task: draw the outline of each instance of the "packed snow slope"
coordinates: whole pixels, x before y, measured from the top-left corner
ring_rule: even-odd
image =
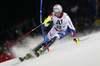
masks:
[[[39,57],[30,59],[23,62],[20,62],[18,58],[5,62],[1,63],[0,66],[100,66],[100,32],[96,33],[86,36],[82,37],[80,37],[80,40],[84,39],[88,37],[89,37],[89,39],[84,41],[80,41],[82,42],[79,44],[77,44],[71,40],[66,41],[68,40],[65,38],[69,38],[67,37],[66,37],[63,39],[59,41],[58,41],[53,45],[52,46],[51,48],[50,46],[50,52],[47,52],[47,51]]]

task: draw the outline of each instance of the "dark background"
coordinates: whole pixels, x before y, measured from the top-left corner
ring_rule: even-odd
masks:
[[[28,32],[32,29],[36,27],[40,24],[40,0],[26,0],[28,1],[22,0],[4,0],[0,2],[0,46],[3,47],[8,45],[14,41]],[[90,30],[91,33],[92,30],[96,30],[100,29],[100,22],[96,22],[96,20],[100,18],[99,15],[100,17],[100,4],[99,0],[43,0],[43,20],[51,13],[54,5],[57,4],[61,4],[63,8],[63,11],[68,13],[68,14],[71,18],[74,25],[78,33],[79,32],[84,33],[86,29],[87,30]],[[34,34],[41,34],[41,30],[40,28],[29,35],[34,36]],[[50,30],[43,29],[48,32]],[[75,7],[77,8],[73,11],[72,9],[76,8]]]

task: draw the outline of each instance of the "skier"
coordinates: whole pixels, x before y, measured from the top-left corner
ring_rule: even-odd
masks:
[[[51,21],[53,22],[53,26],[49,32],[48,33],[44,41],[43,41],[39,44],[37,45],[39,46],[35,46],[37,47],[33,49],[33,50],[37,57],[42,53],[40,52],[44,52],[46,49],[45,40],[47,43],[49,48],[56,40],[59,40],[66,36],[68,28],[69,27],[72,33],[73,37],[73,41],[75,41],[78,45],[80,42],[80,40],[76,38],[76,31],[74,27],[70,18],[67,13],[61,11],[63,10],[61,5],[60,4],[56,4],[55,6],[54,4],[53,11],[46,19],[45,19],[43,23],[45,27],[48,27]],[[29,53],[30,54],[28,54],[23,58],[19,58],[22,62],[24,59],[28,59],[33,56]]]

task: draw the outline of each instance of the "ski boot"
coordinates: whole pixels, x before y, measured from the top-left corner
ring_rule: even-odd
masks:
[[[33,57],[32,56],[29,52],[27,55],[26,53],[26,56],[22,58],[20,56],[19,59],[22,63],[24,60],[27,60]]]
[[[39,56],[39,54],[40,56],[43,51],[41,48],[37,51],[35,51],[35,54],[38,58]]]
[[[19,59],[22,63],[24,60],[24,58],[19,57]]]
[[[29,54],[26,54],[25,58],[26,60],[32,58],[33,57],[31,53],[27,53]]]

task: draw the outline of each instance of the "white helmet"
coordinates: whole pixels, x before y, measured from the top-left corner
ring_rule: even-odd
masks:
[[[53,11],[54,12],[60,12],[61,14],[62,10],[62,6],[60,4],[56,4],[55,6],[54,4]]]

